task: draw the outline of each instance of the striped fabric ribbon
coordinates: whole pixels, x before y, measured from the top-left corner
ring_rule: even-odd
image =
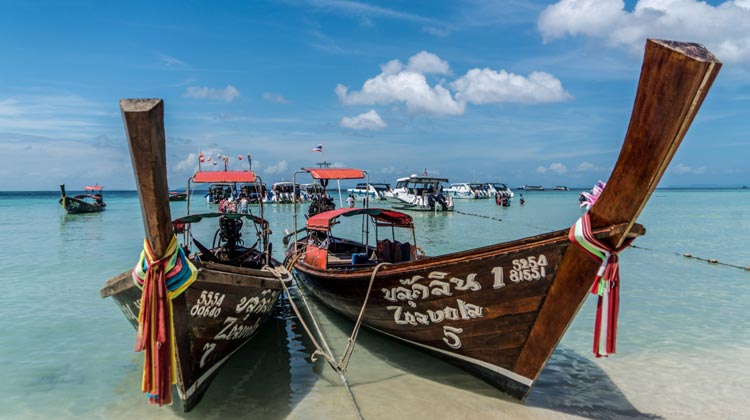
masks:
[[[132,272],[133,281],[142,291],[135,348],[136,352],[144,351],[144,364],[142,382],[142,390],[148,397],[149,403],[161,406],[172,402],[172,384],[176,383],[175,341],[173,323],[172,300],[186,290],[197,277],[197,269],[186,257],[175,236],[173,236],[164,256],[157,260],[148,241],[144,239],[144,247],[139,260]]]
[[[616,352],[616,337],[619,306],[619,270],[618,253],[632,242],[632,239],[628,240],[620,247],[615,249],[599,241],[593,236],[592,231],[589,212],[587,211],[571,228],[569,232],[569,239],[576,244],[589,255],[598,260],[602,260],[590,292],[598,295],[598,300],[594,333],[593,353],[597,357],[607,356]]]

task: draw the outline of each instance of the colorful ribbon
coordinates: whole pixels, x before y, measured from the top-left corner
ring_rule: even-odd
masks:
[[[142,383],[142,390],[148,397],[149,403],[161,406],[172,402],[172,384],[176,383],[176,375],[175,340],[173,322],[172,300],[186,290],[197,277],[197,269],[186,257],[174,235],[163,257],[156,260],[149,242],[144,239],[144,249],[132,273],[133,281],[142,291],[135,348],[136,352],[144,351],[144,363]]]
[[[615,249],[599,241],[593,236],[592,232],[589,212],[585,212],[581,218],[572,226],[569,232],[569,239],[592,257],[602,261],[592,286],[591,293],[598,295],[598,299],[594,333],[593,353],[596,357],[607,356],[616,352],[616,337],[619,306],[619,285],[620,281],[619,272],[618,253],[632,242],[632,239],[628,240],[620,247]]]

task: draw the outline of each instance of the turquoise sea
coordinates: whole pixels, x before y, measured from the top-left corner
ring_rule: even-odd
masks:
[[[621,304],[617,355],[595,360],[591,348],[595,301],[590,297],[560,343],[525,404],[508,399],[487,384],[439,360],[373,332],[361,330],[347,377],[365,419],[551,419],[568,418],[733,419],[750,417],[750,270],[682,257],[684,253],[742,267],[750,265],[750,190],[659,190],[655,192],[638,221],[647,227],[647,234],[621,254]],[[136,192],[104,192],[108,210],[98,214],[66,215],[57,203],[59,192],[0,192],[0,272],[0,332],[0,419],[285,419],[356,419],[354,407],[338,378],[324,362],[310,362],[311,346],[286,304],[259,335],[227,364],[195,411],[184,415],[178,407],[150,407],[139,391],[142,355],[133,351],[135,333],[115,304],[98,296],[103,282],[133,266],[143,245],[143,226]],[[578,192],[525,192],[526,205],[502,208],[490,200],[458,200],[455,214],[414,214],[419,246],[434,255],[569,227],[579,217]],[[310,302],[334,351],[340,355],[353,324]],[[291,205],[267,206],[266,216],[272,224],[275,256],[281,259],[283,230],[293,230]],[[185,202],[174,202],[173,217],[184,215]]]

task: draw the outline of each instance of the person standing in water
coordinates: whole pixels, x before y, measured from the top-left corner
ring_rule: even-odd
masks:
[[[525,202],[525,199],[524,199],[522,194],[520,194],[520,205],[523,206]]]

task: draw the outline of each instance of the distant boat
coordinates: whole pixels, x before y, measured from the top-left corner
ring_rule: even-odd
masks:
[[[514,197],[513,191],[509,188],[507,184],[501,183],[485,183],[485,189],[489,192],[490,196],[497,197],[498,195],[503,196],[510,198]]]
[[[569,191],[569,188],[566,186],[556,186],[552,189],[555,191]]]
[[[102,187],[97,185],[84,187],[84,194],[78,195],[71,197],[66,194],[65,185],[60,184],[61,196],[59,202],[63,209],[69,214],[98,212],[102,211],[106,208],[106,204],[103,200],[102,195]]]
[[[520,188],[521,189],[527,191],[543,191],[545,190],[543,186],[533,185],[525,185]]]
[[[366,196],[381,200],[385,200],[385,194],[391,190],[390,184],[384,183],[373,183],[369,184],[365,183],[358,183],[355,188],[351,188],[347,189],[347,193],[352,194],[355,198],[362,197]]]
[[[169,201],[185,201],[188,195],[184,192],[181,193],[173,191],[169,191]]]

